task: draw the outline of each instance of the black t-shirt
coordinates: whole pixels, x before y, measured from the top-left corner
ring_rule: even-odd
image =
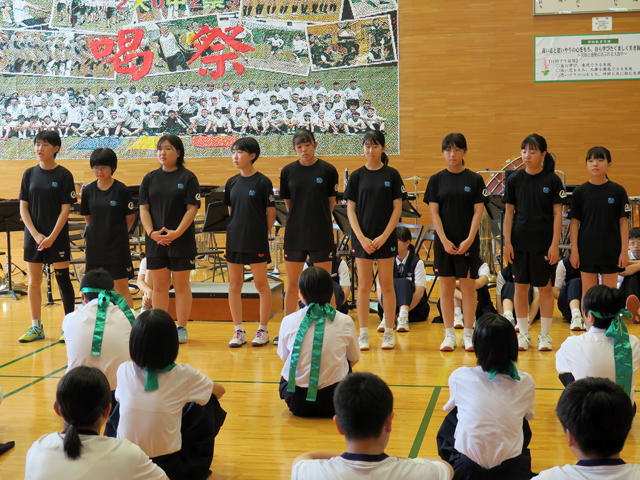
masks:
[[[187,205],[201,205],[199,184],[195,175],[186,168],[182,167],[172,172],[166,172],[161,168],[146,174],[140,186],[139,205],[148,205],[153,225],[153,230],[157,231],[165,227],[170,230],[175,230],[180,224],[187,210]],[[159,245],[147,235],[146,240],[146,256],[151,257],[194,257],[197,252],[195,238],[195,228],[193,222],[185,232],[171,243],[168,247]]]
[[[224,198],[224,204],[231,207],[231,214],[227,229],[226,244],[227,251],[236,252],[265,254],[269,251],[268,238],[268,229],[266,209],[275,206],[272,183],[269,178],[258,171],[249,177],[245,177],[240,174],[230,178],[225,185]]]
[[[285,230],[284,249],[289,250],[322,251],[331,251],[335,248],[334,243],[332,215],[329,206],[329,197],[335,197],[338,189],[338,173],[334,166],[318,158],[312,166],[302,166],[299,161],[292,162],[282,169],[280,179],[280,197],[292,201]]]
[[[129,190],[122,182],[114,179],[112,186],[105,191],[99,189],[96,181],[90,183],[84,187],[81,200],[81,215],[91,216],[90,222],[87,228],[85,237],[86,249],[86,259],[89,264],[107,265],[114,264],[128,264],[130,260],[130,255],[128,231],[126,217],[135,213],[135,208]]]
[[[23,175],[20,191],[19,200],[29,202],[29,213],[36,230],[45,236],[49,236],[54,229],[63,205],[76,203],[76,195],[73,177],[70,171],[60,165],[50,170],[46,170],[37,165],[26,170]],[[61,251],[66,251],[70,250],[68,223],[66,223],[50,248]],[[37,244],[25,226],[24,249],[37,249]]]
[[[626,190],[620,185],[611,181],[607,182],[601,185],[596,185],[586,182],[575,189],[572,195],[570,217],[579,221],[580,225],[578,237],[578,249],[581,264],[592,266],[617,265],[622,246],[619,222],[621,218],[628,218],[631,208]]]
[[[461,173],[453,173],[445,169],[432,176],[429,180],[423,201],[428,204],[433,203],[438,204],[439,213],[447,239],[457,246],[468,238],[474,214],[475,205],[479,203],[488,203],[489,199],[487,190],[483,179],[480,175],[465,168]],[[477,232],[474,241],[469,251],[475,252],[479,251],[479,236]],[[444,250],[441,240],[436,234],[434,247],[440,250]]]
[[[401,177],[397,170],[388,166],[384,166],[378,170],[372,171],[363,166],[352,173],[344,193],[344,199],[354,201],[356,205],[355,210],[359,225],[364,235],[372,241],[383,233],[393,212],[393,203],[395,199],[402,199],[406,197],[406,190]],[[384,244],[392,247],[397,247],[397,236],[392,233]],[[352,240],[354,246],[361,246],[357,236],[353,235]]]
[[[511,242],[515,251],[536,252],[547,252],[553,240],[554,205],[563,203],[566,197],[566,193],[559,177],[553,172],[543,171],[535,175],[530,175],[524,170],[518,170],[507,179],[504,197],[504,202],[515,206],[511,236]]]

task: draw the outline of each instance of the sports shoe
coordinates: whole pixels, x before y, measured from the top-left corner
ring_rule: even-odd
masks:
[[[466,352],[473,352],[474,350],[473,342],[471,334],[467,334],[463,335],[463,346]]]
[[[268,332],[260,329],[258,329],[251,343],[252,346],[257,347],[263,346],[269,343],[269,336]]]
[[[512,312],[505,312],[503,316],[508,320],[509,320],[516,330],[516,331],[520,330],[517,328],[517,323],[515,318]]]
[[[361,351],[368,351],[370,348],[370,338],[368,333],[364,332],[362,332],[359,337],[358,342],[359,340],[359,347]]]
[[[382,347],[381,347],[383,350],[387,350],[394,349],[396,341],[395,336],[393,333],[385,333],[383,337]]]
[[[460,329],[464,328],[464,318],[462,313],[455,313],[454,316],[454,325],[453,325],[455,329]]]
[[[573,331],[581,331],[585,329],[583,319],[581,315],[576,315],[572,317],[570,326],[570,330]]]
[[[520,351],[524,351],[528,350],[531,345],[531,337],[529,333],[525,333],[527,334],[518,334],[518,348]]]
[[[408,332],[410,328],[409,325],[408,317],[404,316],[400,316],[398,317],[397,326],[397,332]]]
[[[381,333],[382,333],[385,331],[386,325],[386,321],[384,317],[384,315],[381,321],[381,322],[377,328],[377,331]]]
[[[273,340],[273,342],[272,340],[273,345],[277,346],[279,342],[279,336],[276,336]]]
[[[552,342],[551,344],[552,338],[547,334],[539,334],[538,337],[538,344],[539,342],[538,349],[540,351],[551,351],[552,349]]]
[[[452,351],[455,349],[456,345],[456,337],[455,335],[451,335],[445,334],[445,338],[440,347],[440,351]]]
[[[640,323],[640,301],[636,295],[631,295],[627,298],[626,305],[626,309],[629,310],[632,315],[633,322],[637,324]]]
[[[179,326],[177,328],[179,343],[183,344],[188,342],[188,333],[186,327],[180,326]]]
[[[39,327],[31,326],[19,339],[19,343],[26,343],[45,338],[43,327]]]
[[[60,343],[65,343],[65,335],[63,330],[61,330],[59,340]]]
[[[229,347],[233,348],[237,348],[247,343],[247,339],[246,332],[242,330],[236,330],[233,337],[229,343]]]

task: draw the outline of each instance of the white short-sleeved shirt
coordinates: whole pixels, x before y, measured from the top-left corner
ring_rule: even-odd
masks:
[[[98,305],[97,298],[64,317],[62,328],[65,333],[65,339],[68,361],[68,371],[82,365],[98,368],[104,373],[109,382],[111,390],[115,390],[117,383],[117,369],[123,363],[130,360],[129,347],[129,340],[131,329],[131,325],[128,319],[119,307],[111,303],[107,308],[107,312],[102,347],[100,356],[91,356],[92,344]],[[137,316],[136,312],[132,310],[133,315]]]
[[[592,326],[589,330],[581,335],[568,337],[556,353],[556,368],[559,373],[572,373],[576,380],[588,377],[598,377],[607,378],[614,382],[616,381],[616,375],[614,353],[614,339],[605,335],[606,330]],[[633,404],[635,401],[635,392],[636,374],[640,365],[640,342],[635,335],[629,335],[629,340],[632,350],[632,358],[633,372],[630,397]]]
[[[203,406],[209,401],[212,394],[214,382],[187,364],[178,364],[171,371],[158,373],[159,389],[151,391],[144,391],[146,372],[130,361],[121,365],[117,372],[118,384],[115,395],[120,404],[120,419],[117,431],[117,438],[125,438],[139,446],[151,458],[176,452],[182,448],[181,428],[182,410],[186,403],[195,402]]]
[[[564,263],[562,260],[557,263],[555,279],[554,287],[557,288],[563,288],[566,277],[566,268]]]
[[[351,317],[337,311],[333,322],[325,320],[325,326],[318,388],[322,389],[341,381],[347,375],[349,368],[347,361],[357,361],[360,357],[360,353],[355,326]],[[282,377],[288,380],[292,352],[298,330],[306,314],[306,307],[284,318],[281,324],[279,334],[278,354],[285,363],[281,373]],[[315,323],[308,330],[302,342],[296,374],[296,386],[308,388]]]
[[[491,274],[491,271],[489,266],[488,263],[484,262],[479,268],[478,272],[478,276],[480,277],[485,275],[488,279]]]
[[[392,456],[380,461],[371,461],[353,460],[338,456],[327,460],[305,460],[297,463],[292,470],[291,480],[359,480],[363,479],[374,480],[400,479],[405,480],[451,480],[450,471],[445,463],[418,458],[408,459],[402,459]]]
[[[562,466],[558,466],[543,471],[532,479],[545,480],[640,480],[640,466],[636,464],[622,464],[624,465],[594,466],[568,465]]]
[[[341,259],[338,268],[338,273],[339,285],[342,287],[350,287],[351,285],[349,269],[345,261]],[[304,271],[310,266],[305,262],[303,269]]]
[[[139,270],[138,274],[141,275],[146,275],[147,271],[147,260],[145,256],[140,262],[139,266]]]
[[[620,287],[625,277],[621,275],[618,275],[617,282],[617,288],[621,288]],[[639,260],[635,258],[635,256],[631,250],[628,251],[629,260]]]
[[[64,435],[56,432],[42,436],[31,446],[26,457],[26,465],[25,480],[65,480],[69,479],[80,480],[162,480],[166,479],[165,472],[151,461],[147,455],[136,445],[127,440],[119,440],[109,437],[97,435],[80,435],[82,445],[81,456],[74,460],[67,458],[63,447]]]
[[[450,398],[443,409],[447,412],[457,406],[458,423],[455,433],[455,449],[485,469],[489,469],[521,454],[524,439],[522,423],[524,418],[531,421],[534,417],[535,387],[533,379],[528,373],[519,372],[521,380],[517,381],[504,374],[499,374],[490,380],[489,373],[478,367],[463,367],[456,369],[449,377]]]

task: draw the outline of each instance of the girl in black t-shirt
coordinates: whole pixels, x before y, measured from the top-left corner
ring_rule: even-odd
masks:
[[[43,263],[52,264],[64,309],[65,315],[74,311],[75,293],[69,275],[70,248],[68,222],[71,204],[77,202],[73,175],[64,167],[56,163],[55,158],[61,147],[61,140],[57,132],[51,131],[43,131],[38,133],[34,139],[35,153],[40,164],[26,170],[23,176],[20,191],[20,214],[25,225],[24,238],[24,260],[27,264],[28,278],[28,297],[32,321],[32,326],[18,339],[22,343],[45,338],[41,319]]]
[[[433,223],[437,233],[434,248],[434,270],[439,277],[441,292],[440,298],[443,321],[445,325],[445,338],[440,347],[441,351],[452,351],[456,346],[454,300],[457,278],[462,296],[463,330],[463,346],[466,351],[473,351],[473,325],[475,318],[477,297],[475,289],[475,281],[478,277],[479,253],[479,238],[478,231],[485,204],[488,200],[488,194],[481,176],[465,168],[464,160],[467,150],[467,141],[461,133],[451,133],[445,137],[442,143],[442,151],[448,167],[430,178],[424,199],[428,203]]]
[[[85,186],[82,193],[81,206],[81,214],[85,217],[87,228],[85,236],[86,250],[86,271],[102,268],[109,272],[114,280],[114,290],[124,297],[131,308],[133,308],[133,302],[127,281],[134,277],[129,245],[128,233],[135,219],[134,206],[128,187],[111,176],[117,170],[117,156],[111,148],[98,148],[90,155],[90,166],[96,177],[96,181]]]
[[[571,206],[571,253],[570,260],[573,267],[580,269],[583,296],[592,287],[598,284],[598,274],[602,275],[602,284],[616,289],[618,272],[623,270],[629,262],[628,249],[628,217],[631,209],[626,191],[622,186],[609,180],[607,174],[611,164],[611,154],[604,146],[590,148],[586,158],[587,170],[591,177],[589,181],[576,188],[573,192]]]
[[[352,240],[352,254],[356,259],[358,278],[357,309],[360,328],[359,345],[361,350],[369,350],[368,318],[369,314],[370,292],[373,281],[373,260],[377,260],[380,288],[384,300],[385,326],[382,349],[392,349],[396,346],[393,328],[396,318],[396,300],[394,288],[394,266],[398,242],[395,230],[402,211],[402,202],[407,193],[398,171],[388,166],[389,159],[385,153],[385,137],[380,131],[372,130],[363,135],[363,148],[367,164],[353,172],[345,189],[344,198],[348,200],[347,213],[353,233]]]
[[[229,274],[229,305],[235,328],[234,336],[229,343],[229,347],[240,347],[248,341],[242,325],[242,303],[241,296],[244,279],[244,265],[250,265],[256,287],[260,297],[260,326],[252,341],[252,346],[261,346],[270,342],[267,327],[272,304],[272,298],[267,275],[267,266],[270,261],[268,238],[276,216],[272,183],[268,178],[253,167],[260,154],[260,146],[254,138],[246,137],[237,140],[231,148],[233,164],[241,173],[229,179],[225,185],[224,202],[228,207],[230,218],[227,229],[226,244],[226,256]]]
[[[198,180],[195,175],[183,166],[185,150],[182,140],[177,135],[169,134],[158,139],[157,152],[161,168],[147,174],[141,182],[139,200],[140,218],[146,232],[146,249],[147,267],[150,272],[154,287],[152,303],[154,308],[167,311],[169,303],[169,289],[172,284],[175,291],[176,314],[178,322],[178,335],[180,343],[186,343],[188,339],[186,327],[192,304],[192,295],[189,282],[191,270],[195,269],[196,246],[194,220],[200,204],[200,193]]]

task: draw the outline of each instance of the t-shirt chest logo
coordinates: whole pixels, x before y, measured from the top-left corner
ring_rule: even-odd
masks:
[[[611,197],[608,198],[608,202],[609,204],[613,204],[615,203],[615,199]]]
[[[117,202],[115,200],[111,200],[110,203],[110,204],[112,207],[116,206]]]
[[[543,193],[549,193],[549,187],[543,187]]]
[[[54,181],[53,183],[52,181],[52,187],[56,188],[57,186],[58,188],[58,183]]]
[[[389,187],[391,186],[391,182],[389,181],[385,181],[384,183],[385,187]]]
[[[255,196],[256,193],[255,190],[249,190],[249,196]]]
[[[319,177],[318,178],[317,176],[316,181],[318,184],[322,184],[323,182],[323,178]]]
[[[178,183],[177,186],[178,189],[184,189],[184,185],[182,183]]]
[[[464,189],[464,191],[468,193],[469,191],[470,193],[471,189],[469,186],[465,186]]]

